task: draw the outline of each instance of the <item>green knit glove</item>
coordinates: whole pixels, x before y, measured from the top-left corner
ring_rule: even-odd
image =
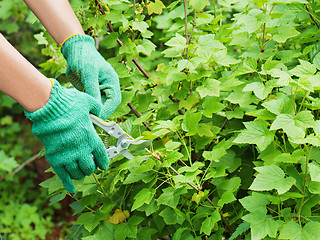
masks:
[[[34,112],[25,111],[26,116],[33,122],[32,131],[41,141],[46,149],[46,158],[62,182],[67,191],[74,192],[76,188],[70,179],[81,179],[92,174],[96,169],[96,165],[100,168],[104,170],[108,169],[109,161],[106,149],[102,141],[96,132],[90,119],[89,112],[98,116],[101,105],[93,98],[86,94],[73,89],[68,89],[61,86],[55,79],[50,98],[44,107]]]
[[[84,91],[93,97],[102,102],[103,105],[99,117],[106,120],[118,106],[121,101],[121,94],[119,82],[119,78],[112,66],[102,57],[95,47],[95,42],[93,38],[87,35],[75,35],[65,41],[62,46],[61,51],[67,62],[67,69],[66,74],[72,84],[80,91]]]

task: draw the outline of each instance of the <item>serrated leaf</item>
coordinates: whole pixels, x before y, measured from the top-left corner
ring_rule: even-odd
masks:
[[[182,129],[187,132],[188,132],[187,135],[190,136],[194,135],[198,132],[198,128],[197,126],[201,119],[202,115],[200,112],[195,113],[191,113],[189,110],[184,116],[184,118],[182,124]]]
[[[238,226],[232,235],[229,239],[229,240],[233,240],[237,238],[239,236],[245,232],[250,228],[250,224],[248,222],[244,222],[239,225]]]
[[[164,222],[169,225],[173,225],[179,223],[177,224],[182,224],[184,221],[185,220],[184,217],[180,216],[175,210],[169,207],[166,207],[163,211],[158,214],[162,217],[163,217]]]
[[[243,90],[243,92],[253,91],[256,96],[261,100],[265,99],[271,92],[272,90],[276,85],[277,84],[271,84],[275,82],[268,81],[266,85],[260,82],[256,82],[250,83],[245,86]]]
[[[320,165],[315,162],[313,162],[309,164],[308,168],[309,174],[310,172],[311,180],[313,181],[320,182]]]
[[[153,189],[143,188],[139,193],[135,195],[134,200],[135,200],[132,207],[131,211],[132,211],[138,208],[144,204],[149,204],[153,197],[156,191]]]
[[[313,118],[313,116],[310,111],[302,111],[297,114],[298,115],[288,114],[280,114],[272,124],[270,128],[272,130],[281,129],[285,130],[284,131],[292,141],[296,141],[300,139],[303,139],[305,135],[305,129],[315,126],[315,122]]]
[[[210,118],[211,118],[213,113],[216,113],[223,110],[226,106],[220,102],[217,98],[213,97],[207,97],[203,103],[202,105],[204,110],[203,114],[207,117]],[[320,124],[318,125],[320,126]],[[320,129],[320,127],[318,128]],[[318,131],[320,132],[320,130]]]
[[[258,147],[260,151],[262,151],[273,141],[274,137],[274,132],[269,130],[267,122],[266,122],[262,120],[255,120],[257,121],[245,122],[244,124],[246,128],[244,131],[243,129],[239,135],[238,135],[234,141],[236,143],[243,143],[256,144]]]
[[[202,98],[206,97],[207,96],[214,96],[219,97],[220,93],[220,83],[218,80],[212,79],[206,79],[203,85],[200,86],[196,89],[199,93]]]
[[[275,165],[268,165],[270,166],[256,167],[255,170],[259,172],[258,173],[251,186],[250,187],[251,190],[262,191],[269,191],[275,189],[277,190],[279,194],[282,194],[288,191],[296,181],[295,180],[294,178],[290,177],[285,178],[285,174],[281,168]]]
[[[241,218],[249,223],[250,223],[251,233],[251,239],[254,240],[259,240],[265,238],[266,236],[270,236],[272,238],[276,238],[278,229],[282,223],[282,221],[278,220],[274,220],[272,216],[266,214],[259,211],[253,213],[251,213]]]
[[[232,202],[237,200],[234,195],[232,191],[227,191],[223,193],[217,204],[222,207],[224,205]]]
[[[312,64],[309,62],[299,59],[300,65],[296,66],[294,69],[290,70],[290,73],[299,77],[311,76],[315,74],[316,70],[316,67]]]
[[[85,229],[89,231],[90,232],[94,229],[99,225],[100,221],[104,220],[106,217],[106,215],[102,212],[98,211],[94,213],[90,212],[82,213],[79,217],[76,222],[78,224],[83,224]]]
[[[283,25],[283,26],[278,27],[278,34],[277,34],[273,36],[273,40],[274,40],[280,43],[283,43],[287,41],[287,39],[295,37],[299,35],[300,33],[300,32],[296,30],[294,26]]]
[[[273,99],[265,102],[261,105],[263,106],[272,113],[277,114],[275,115],[286,114],[293,114],[294,112],[294,104],[296,103],[293,103],[291,98],[285,95],[281,94],[282,95],[278,95],[276,99]]]
[[[149,25],[145,22],[143,21],[141,22],[133,22],[132,27],[134,30],[137,30],[141,32],[142,33],[146,33],[147,29],[148,27],[149,29]]]
[[[169,188],[162,189],[163,192],[157,200],[158,205],[164,205],[168,206],[172,208],[176,208],[179,202],[180,196],[181,195],[186,193],[186,191],[184,188],[180,189],[174,189],[171,187],[167,187]]]
[[[269,200],[267,196],[261,193],[253,192],[251,196],[248,196],[239,200],[245,209],[251,212],[254,212],[259,211],[265,214],[267,213],[267,210],[266,205],[268,205],[270,201]]]
[[[305,240],[318,239],[320,235],[320,223],[318,222],[307,222],[305,226],[302,229],[298,223],[291,221],[284,224],[280,232],[279,239],[298,240]]]
[[[208,6],[210,5],[209,0],[190,0],[189,3],[193,8],[194,9],[199,12],[200,11],[201,11],[206,7],[204,6]]]
[[[245,74],[250,73],[256,72],[257,66],[257,60],[253,58],[249,58],[245,59],[240,67],[235,71],[234,76],[237,76]]]
[[[221,218],[221,217],[218,211],[214,211],[212,215],[209,217],[208,217],[202,222],[200,230],[200,233],[205,233],[206,235],[210,235],[215,225]]]

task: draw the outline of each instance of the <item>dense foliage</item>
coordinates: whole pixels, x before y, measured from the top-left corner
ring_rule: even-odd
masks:
[[[94,36],[101,53],[114,67],[120,78],[123,98],[121,104],[111,118],[133,137],[153,140],[149,151],[135,152],[136,158],[129,160],[120,156],[112,160],[108,170],[75,182],[77,192],[73,195],[67,193],[56,176],[42,183],[43,187],[48,188],[52,203],[59,202],[68,194],[76,200],[70,205],[79,216],[68,239],[96,240],[101,239],[154,239],[169,236],[173,239],[303,239],[310,240],[320,238],[320,150],[320,122],[319,118],[320,60],[319,3],[315,1],[297,0],[186,0],[169,1],[160,0],[140,1],[116,0],[84,1],[76,0],[72,5],[87,34]],[[43,46],[42,52],[47,58],[39,67],[64,82],[65,63],[57,45],[45,31],[35,35],[39,45]],[[140,71],[134,63],[137,59],[145,71]]]

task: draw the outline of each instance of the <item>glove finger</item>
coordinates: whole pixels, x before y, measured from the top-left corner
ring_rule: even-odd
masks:
[[[110,116],[119,105],[121,102],[121,93],[118,75],[115,73],[113,69],[112,70],[114,73],[111,74],[110,72],[104,71],[100,73],[100,82],[101,100],[103,105],[101,110],[100,117],[104,119],[105,120]]]
[[[97,168],[92,156],[91,157],[91,153],[89,156],[83,157],[78,160],[80,169],[81,169],[83,173],[87,176],[89,176],[96,171],[96,167]]]
[[[101,104],[95,99],[89,96],[85,96],[88,97],[89,105],[89,112],[97,116],[99,116],[101,111]]]
[[[84,84],[85,92],[100,102],[101,102],[101,95],[99,87],[99,83],[98,79],[99,74],[98,70],[95,70],[93,65],[91,68],[90,66],[86,66],[85,70],[86,69],[88,69],[90,70],[86,70],[81,73],[81,82]]]
[[[84,178],[85,176],[85,175],[81,169],[79,164],[77,162],[73,161],[74,162],[71,162],[65,165],[65,168],[71,177],[72,179],[79,180]]]
[[[75,192],[75,187],[73,183],[69,174],[63,166],[59,167],[53,168],[58,176],[61,180],[65,188],[68,192],[73,193]]]
[[[96,148],[95,149],[92,154],[93,154],[95,162],[98,167],[103,170],[107,170],[109,166],[109,158],[106,149],[101,140],[102,139],[98,139],[102,142],[100,143],[98,143]]]

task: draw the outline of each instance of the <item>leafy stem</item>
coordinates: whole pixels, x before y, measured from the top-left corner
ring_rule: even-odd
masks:
[[[305,100],[307,92],[307,91],[306,89],[301,103],[297,113],[299,113]]]
[[[104,196],[107,197],[108,197],[103,187],[99,181],[96,175],[94,174],[96,173],[92,173],[93,176],[95,180],[100,187]]]

